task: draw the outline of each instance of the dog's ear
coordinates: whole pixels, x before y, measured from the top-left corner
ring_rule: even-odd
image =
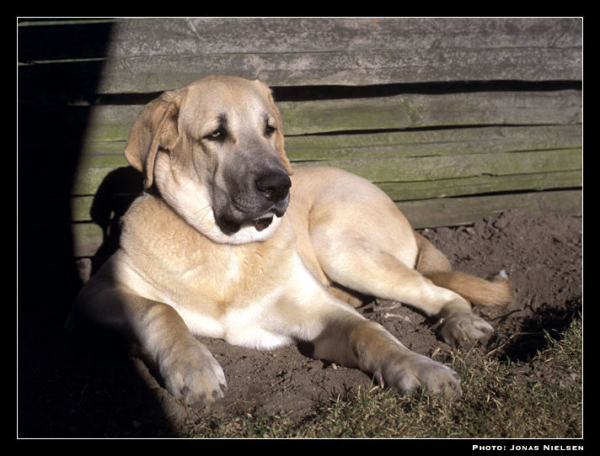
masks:
[[[271,90],[267,88],[268,92],[269,100],[272,106],[273,113],[277,126],[276,133],[276,149],[281,162],[284,167],[290,176],[293,174],[292,168],[289,160],[286,154],[284,144],[283,124],[281,114],[274,101]]]
[[[152,186],[155,161],[159,148],[170,152],[174,149],[179,139],[178,120],[182,101],[186,92],[182,90],[172,90],[164,93],[158,98],[149,103],[144,109],[134,124],[130,132],[124,154],[130,164],[144,174],[144,185],[146,189]]]

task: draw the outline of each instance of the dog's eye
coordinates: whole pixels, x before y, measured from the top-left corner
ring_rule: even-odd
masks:
[[[209,140],[216,141],[223,141],[225,138],[225,132],[221,129],[217,129],[205,136],[204,138]]]
[[[272,126],[267,124],[265,129],[265,133],[267,137],[271,137],[276,130],[276,128]]]

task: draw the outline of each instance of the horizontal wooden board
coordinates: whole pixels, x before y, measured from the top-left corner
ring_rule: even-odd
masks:
[[[458,198],[444,198],[410,202],[396,203],[411,223],[414,228],[430,228],[444,226],[454,226],[471,224],[481,220],[487,216],[496,216],[507,210],[518,210],[532,214],[552,213],[573,216],[582,216],[582,194],[580,190],[511,194]]]
[[[461,126],[520,125],[564,125],[581,123],[582,96],[580,91],[574,90],[545,92],[485,92],[431,95],[408,94],[389,97],[277,103],[283,117],[285,135],[297,135],[338,132]],[[91,107],[90,125],[86,137],[86,141],[125,141],[130,129],[143,108],[135,105],[113,105]],[[73,108],[74,116],[81,108]]]
[[[285,142],[285,146],[288,157],[295,161],[308,160],[403,157],[412,157],[442,155],[462,155],[474,153],[493,153],[578,148],[582,147],[582,129],[580,124],[567,125],[508,127],[458,128],[387,132],[326,135],[287,136]]]
[[[540,192],[517,194],[423,200],[418,201],[397,203],[398,207],[407,217],[414,228],[429,228],[441,226],[454,226],[474,223],[481,220],[486,216],[492,216],[508,210],[520,210],[531,214],[554,213],[569,215],[581,215],[581,191],[572,191]],[[94,256],[102,244],[106,234],[100,226],[93,223],[77,223],[72,225],[72,230],[75,244],[74,253],[75,257]]]
[[[254,53],[322,52],[351,50],[442,49],[557,48],[565,49],[579,47],[582,43],[582,19],[578,18],[337,18],[180,18],[176,19],[145,19],[117,21],[111,46],[112,55],[121,58],[154,55],[184,55]]]
[[[499,176],[571,170],[580,170],[582,166],[581,149],[570,149],[568,150],[545,151],[499,154],[482,154],[416,157],[383,158],[378,160],[364,159],[327,160],[318,162],[319,165],[333,166],[347,170],[363,177],[373,182],[398,182],[429,181],[443,179],[454,179],[484,175]],[[303,162],[296,165],[314,165],[310,162]]]
[[[382,98],[317,101],[279,104],[284,121],[284,131],[289,135],[356,130],[406,129],[413,128],[463,126],[569,124],[581,122],[581,92],[574,90],[551,92],[483,92],[431,95],[409,94]]]
[[[557,48],[561,49],[576,48],[582,45],[582,18],[242,18],[233,18],[127,18],[82,20],[22,21],[18,28],[20,45],[27,53],[23,58],[27,61],[49,60],[45,56],[52,55],[51,51],[60,48],[64,50],[61,59],[104,57],[107,51],[97,48],[84,48],[77,42],[70,42],[69,38],[90,39],[111,27],[110,55],[119,58],[167,55],[197,56],[210,53],[221,54],[277,53],[385,49],[448,49]],[[35,45],[43,41],[45,47]]]
[[[106,27],[111,26],[106,48],[98,44],[91,48],[97,59],[103,59],[103,76],[98,92],[103,93],[153,92],[181,86],[205,74],[231,74],[261,79],[272,85],[363,85],[424,82],[496,80],[582,80],[582,18],[244,18],[176,18],[172,19],[133,19],[89,25],[108,37]],[[27,46],[23,57],[38,64],[24,71],[25,81],[34,80],[43,65],[52,65],[51,56],[62,57],[60,70],[64,75],[98,71],[91,61],[76,60],[91,57],[75,43],[88,32],[76,24],[49,26],[23,25],[19,27],[19,35]],[[49,49],[35,49],[31,42],[44,42]],[[66,39],[71,32],[72,40]]]
[[[499,176],[484,175],[455,179],[443,179],[430,181],[388,182],[377,183],[377,185],[395,201],[406,201],[422,199],[454,197],[469,195],[496,194],[504,192],[516,192],[582,188],[582,170],[574,171],[565,171]]]
[[[461,155],[436,155],[420,157],[389,157],[377,159],[366,158],[354,159],[333,159],[317,161],[308,161],[294,162],[295,166],[307,166],[312,165],[333,166],[347,170],[374,182],[417,182],[476,177],[481,175],[500,176],[581,170],[582,166],[581,148],[573,149],[512,153],[473,154]],[[73,191],[73,195],[93,195],[105,178],[120,166],[108,166],[83,168],[77,176]],[[113,160],[126,166],[124,158],[115,156]]]
[[[349,51],[275,54],[261,53],[249,55],[245,54],[205,55],[197,57],[163,55],[143,58],[109,59],[105,63],[98,92],[105,94],[115,93],[150,92],[182,86],[200,77],[212,74],[236,75],[251,79],[257,79],[274,86],[309,85],[368,85],[398,83],[444,82],[462,80],[525,80],[529,81],[560,80],[581,80],[581,49],[538,49],[534,51],[516,48],[511,49],[451,50],[445,49],[400,51],[388,50]]]
[[[557,149],[577,148],[582,146],[582,124],[577,124],[565,125],[519,126],[494,126],[478,128],[457,128],[441,129],[325,135],[285,136],[285,146],[288,157],[294,161],[352,158],[379,158],[405,156],[411,157],[435,155],[529,151]],[[107,142],[88,142],[83,145],[81,167],[95,167],[124,165],[125,161],[119,161],[113,156],[123,156],[126,140]]]

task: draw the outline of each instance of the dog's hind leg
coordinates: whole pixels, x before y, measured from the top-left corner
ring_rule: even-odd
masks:
[[[317,225],[312,229],[311,238],[317,256],[324,272],[331,281],[366,295],[402,302],[440,320],[439,333],[443,340],[454,346],[468,346],[476,342],[486,342],[493,332],[492,326],[480,317],[473,313],[469,300],[477,296],[495,296],[496,301],[502,301],[511,297],[507,281],[487,281],[451,271],[449,263],[441,253],[431,245],[426,245],[419,256],[424,274],[407,264],[392,249],[389,242],[377,242],[375,237],[368,238],[359,231],[352,229],[343,230],[334,237],[330,235],[329,231]],[[413,238],[412,242],[417,242],[421,248],[426,242]]]
[[[295,183],[297,195],[302,198],[303,192],[316,196],[306,200],[308,224],[307,229],[311,247],[310,256],[316,258],[320,276],[325,276],[329,282],[364,295],[399,301],[419,309],[428,315],[443,319],[440,329],[441,337],[452,345],[463,345],[488,339],[493,330],[489,324],[472,312],[471,301],[480,304],[502,304],[510,300],[510,289],[506,280],[486,281],[452,271],[448,259],[424,238],[416,234],[402,213],[383,191],[363,178],[340,170],[325,168],[309,173],[298,173]]]

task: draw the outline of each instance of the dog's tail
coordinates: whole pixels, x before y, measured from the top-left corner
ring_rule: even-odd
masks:
[[[486,280],[464,273],[452,270],[450,263],[446,257],[428,240],[419,233],[415,232],[419,252],[417,260],[416,269],[435,284],[442,287],[447,288],[457,293],[472,303],[487,306],[504,306],[512,301],[513,295],[509,281],[505,272],[501,271],[497,276],[490,280]]]

